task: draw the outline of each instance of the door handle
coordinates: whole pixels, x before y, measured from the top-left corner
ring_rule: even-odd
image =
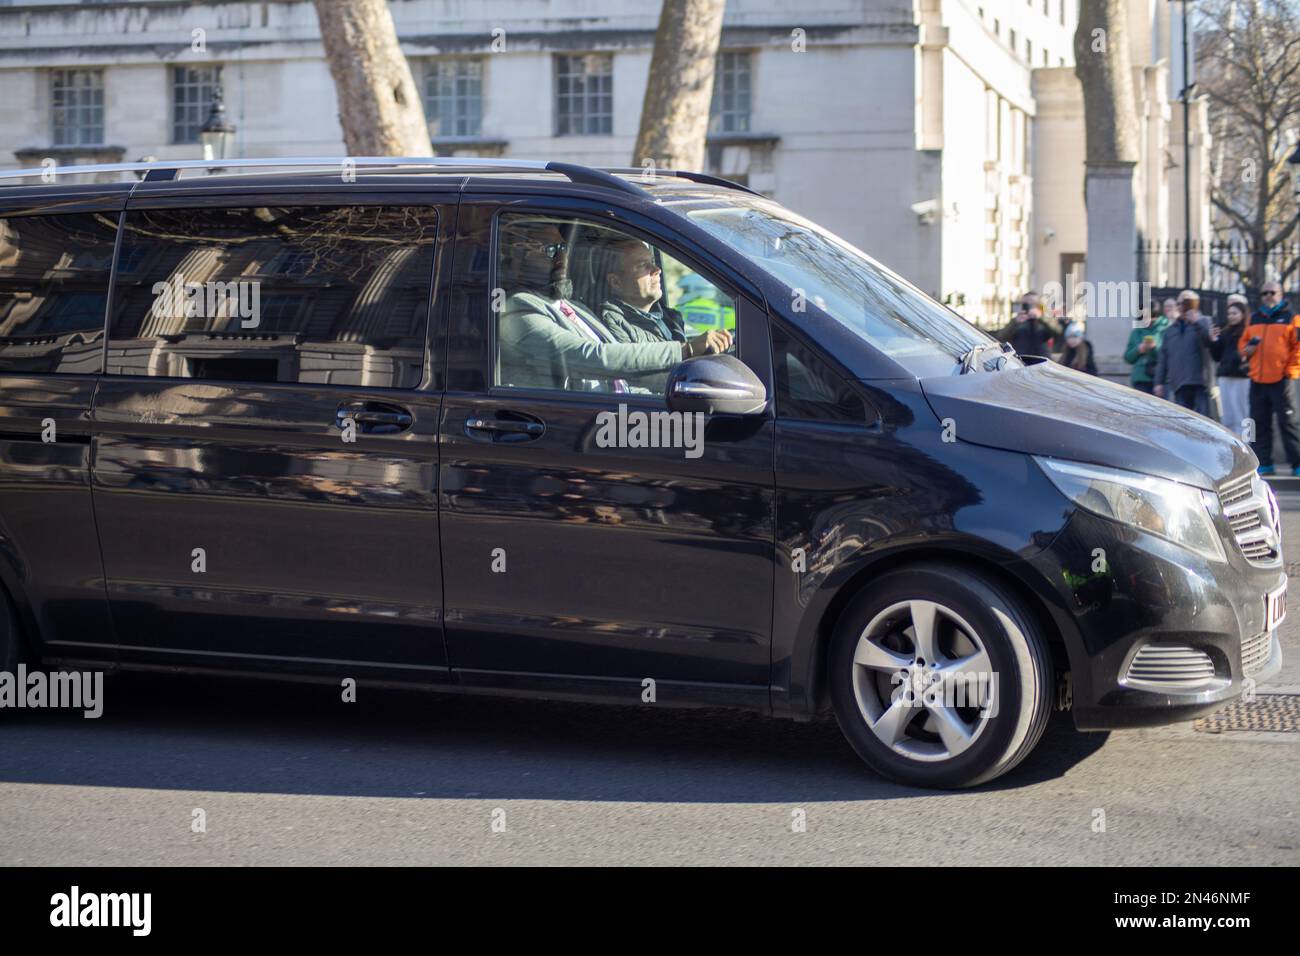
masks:
[[[545,431],[545,425],[542,421],[521,413],[509,412],[501,412],[495,418],[471,417],[465,421],[465,433],[473,439],[503,442],[527,441],[540,437]]]
[[[408,410],[399,406],[375,402],[355,402],[341,404],[336,411],[336,426],[342,428],[346,420],[350,419],[360,426],[363,433],[378,434],[390,434],[406,430],[413,424],[413,417]]]

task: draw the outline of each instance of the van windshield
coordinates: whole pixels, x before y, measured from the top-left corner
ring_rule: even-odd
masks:
[[[858,249],[824,229],[759,196],[730,199],[727,205],[682,210],[689,218],[802,295],[808,306],[815,306],[920,377],[950,373],[959,359],[973,348],[996,344],[993,339]]]

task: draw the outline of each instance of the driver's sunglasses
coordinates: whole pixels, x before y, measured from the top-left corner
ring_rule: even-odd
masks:
[[[1271,297],[1281,294],[1276,290],[1263,290],[1261,294],[1263,296],[1267,296]]]

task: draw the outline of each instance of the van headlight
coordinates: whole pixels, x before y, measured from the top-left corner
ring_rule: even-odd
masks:
[[[1212,560],[1226,561],[1220,537],[1211,518],[1220,508],[1214,493],[1173,481],[1139,473],[1055,459],[1034,457],[1045,474],[1063,494],[1088,511],[1162,537]]]

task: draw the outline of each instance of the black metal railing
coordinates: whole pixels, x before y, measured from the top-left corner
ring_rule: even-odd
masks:
[[[1262,250],[1243,240],[1169,240],[1140,240],[1136,258],[1138,281],[1150,283],[1153,287],[1198,289],[1205,292],[1257,294],[1259,285],[1268,280],[1279,280],[1288,291],[1297,279],[1297,266],[1300,262],[1300,242],[1285,243]]]

